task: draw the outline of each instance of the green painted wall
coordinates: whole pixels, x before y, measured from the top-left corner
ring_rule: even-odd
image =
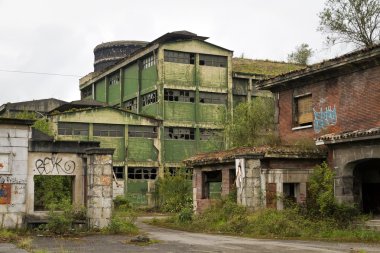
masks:
[[[106,94],[105,83],[105,79],[99,80],[101,81],[96,82],[95,87],[95,100],[102,102],[106,102]]]
[[[157,116],[158,110],[158,103],[155,103],[151,104],[141,107],[141,113],[146,115]]]
[[[164,65],[163,78],[165,83],[186,86],[194,86],[195,78],[195,66],[190,64],[184,64],[168,62],[164,62],[163,65]]]
[[[208,66],[199,66],[200,84],[201,87],[208,87],[223,88],[227,88],[227,68]]]
[[[196,141],[184,140],[164,140],[165,160],[167,162],[180,162],[186,158],[190,157],[196,153]]]
[[[190,121],[195,121],[195,105],[194,103],[184,102],[171,102],[165,101],[164,104],[165,108],[165,112],[164,119],[167,120]]]
[[[157,67],[158,66],[154,65],[150,67],[142,70],[141,85],[141,92],[144,93],[146,92],[144,91],[149,91],[155,88],[155,86],[157,82]]]
[[[223,148],[223,142],[219,140],[208,140],[206,141],[199,141],[198,150],[198,152],[208,152],[220,150]]]
[[[113,156],[114,162],[121,162],[125,160],[125,142],[123,137],[102,137],[94,136],[93,139],[93,141],[100,141],[100,147],[103,148],[114,148],[115,150]]]
[[[123,71],[123,76],[124,94],[123,99],[124,101],[137,96],[138,90],[138,79],[139,77],[138,64],[136,63],[126,67]]]
[[[146,180],[136,179],[128,179],[127,182],[127,197],[131,204],[135,206],[146,206],[148,203],[147,193],[148,191],[148,181]]]
[[[143,161],[157,161],[158,159],[158,151],[154,146],[154,139],[143,138],[133,137],[129,137],[128,142],[128,161],[132,161],[136,162]]]
[[[111,105],[119,104],[120,102],[120,82],[119,82],[116,84],[109,85],[108,90],[108,103]]]
[[[226,111],[226,107],[225,105],[217,104],[199,104],[199,121],[202,122],[222,123],[225,121]]]

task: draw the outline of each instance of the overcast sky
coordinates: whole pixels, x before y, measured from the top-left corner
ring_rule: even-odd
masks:
[[[179,30],[187,30],[200,35],[210,37],[208,41],[234,51],[234,56],[240,56],[244,53],[246,58],[286,61],[288,55],[299,44],[308,43],[315,52],[312,62],[335,57],[350,50],[347,46],[328,48],[324,43],[324,35],[317,31],[319,21],[318,14],[323,8],[325,0],[190,0],[146,0],[142,1],[120,0],[0,0],[0,105],[7,102],[14,102],[52,97],[68,101],[80,99],[78,76],[84,76],[93,70],[93,48],[99,43],[115,40],[138,40],[151,41],[168,32]],[[59,76],[15,73],[6,71],[41,72],[75,76]]]

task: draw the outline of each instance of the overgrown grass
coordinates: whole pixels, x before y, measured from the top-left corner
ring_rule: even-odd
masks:
[[[202,214],[187,216],[184,220],[183,211],[167,219],[153,219],[150,224],[168,227],[176,229],[198,232],[219,233],[259,238],[305,239],[320,240],[328,240],[358,242],[380,242],[380,232],[371,231],[364,229],[364,226],[353,225],[352,223],[347,223],[344,227],[338,220],[331,218],[315,219],[302,214],[302,210],[296,207],[283,210],[264,209],[254,212],[250,212],[244,207],[238,205],[229,200],[225,200],[218,204],[213,206],[206,210]]]

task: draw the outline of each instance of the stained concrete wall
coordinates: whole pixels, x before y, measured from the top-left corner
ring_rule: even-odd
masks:
[[[28,140],[30,133],[29,126],[15,125],[6,125],[0,124],[0,183],[1,191],[0,198],[0,227],[11,228],[22,226],[26,209],[26,192],[28,157]]]

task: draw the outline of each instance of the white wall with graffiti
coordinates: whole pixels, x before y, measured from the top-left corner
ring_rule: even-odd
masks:
[[[82,157],[80,155],[69,153],[53,153],[29,152],[28,165],[29,175],[27,184],[28,186],[27,193],[28,191],[27,200],[27,214],[42,215],[44,214],[34,210],[34,176],[73,176],[73,202],[82,205],[84,204],[84,186],[85,177]]]
[[[24,215],[26,207],[26,190],[27,174],[28,152],[28,139],[30,135],[30,127],[27,125],[16,125],[0,124],[0,227],[21,227],[23,224]]]

